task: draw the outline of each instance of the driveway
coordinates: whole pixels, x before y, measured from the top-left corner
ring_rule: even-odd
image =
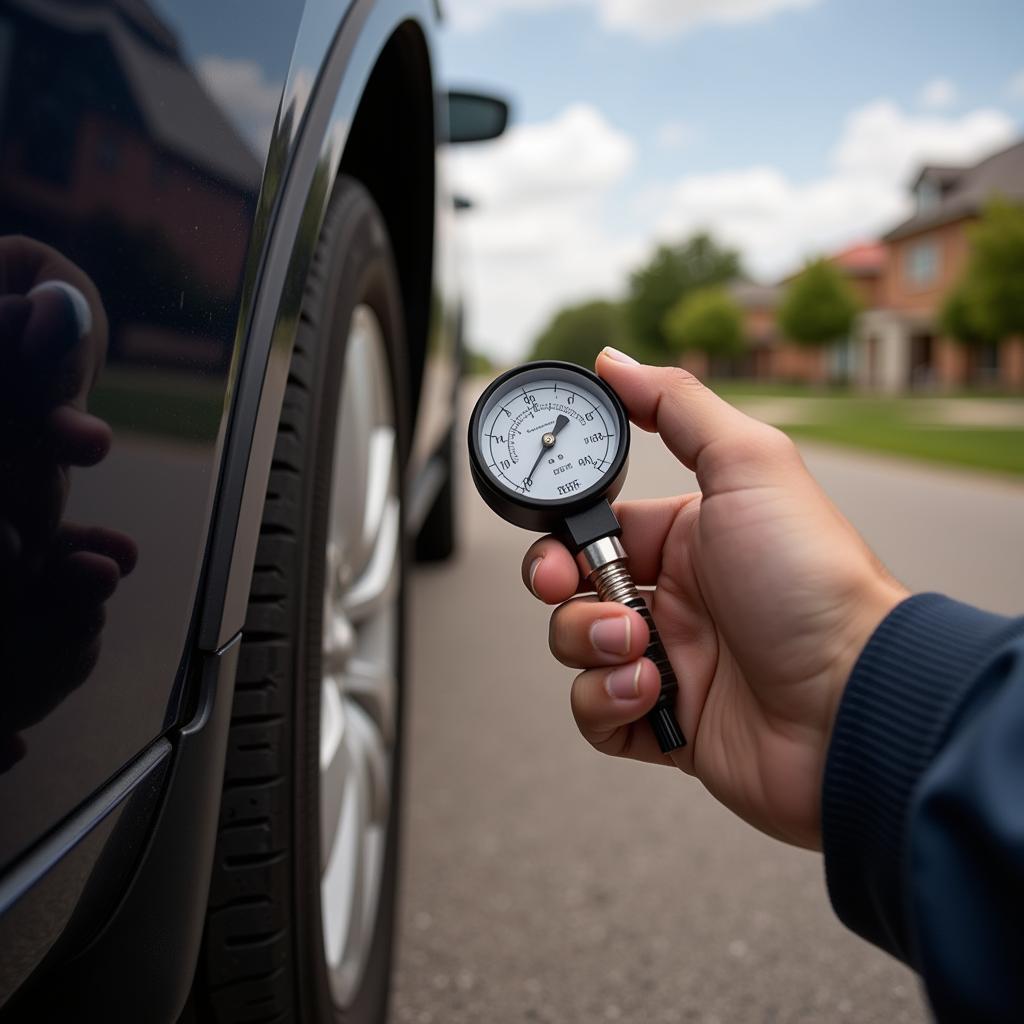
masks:
[[[518,565],[529,538],[498,520],[477,497],[464,474],[459,499],[464,544],[452,565],[419,571],[413,589],[411,747],[406,766],[406,827],[393,1022],[633,1021],[640,1022],[915,1022],[928,1020],[912,973],[843,930],[828,908],[819,856],[777,844],[730,816],[692,780],[662,769],[606,759],[579,739],[567,707],[571,672],[554,663],[546,648],[547,613],[521,587]],[[912,587],[944,590],[996,610],[1024,606],[1023,487],[998,480],[821,448],[805,449],[809,466],[894,572]],[[627,496],[654,496],[692,487],[693,480],[648,435],[636,435]]]

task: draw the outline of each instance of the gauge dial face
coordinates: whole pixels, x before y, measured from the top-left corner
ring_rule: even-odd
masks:
[[[478,443],[487,471],[501,487],[513,494],[544,502],[567,502],[598,484],[610,473],[624,438],[620,436],[619,419],[607,394],[572,367],[542,366],[527,368],[509,378],[487,399],[478,420]]]

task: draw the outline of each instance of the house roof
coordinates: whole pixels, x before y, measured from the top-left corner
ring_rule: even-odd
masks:
[[[762,284],[748,281],[738,280],[728,285],[727,290],[732,298],[744,310],[761,309],[774,309],[778,304],[782,290],[778,286]]]
[[[240,135],[191,70],[176,56],[170,56],[150,48],[131,33],[115,32],[109,36],[114,50],[153,138],[170,151],[194,165],[246,190],[258,189],[261,173],[260,164]]]
[[[998,195],[1010,200],[1024,201],[1024,140],[1010,147],[992,155],[971,167],[961,169],[954,175],[954,168],[932,168],[948,176],[942,180],[945,192],[935,205],[914,215],[894,228],[884,236],[884,240],[892,241],[979,213],[988,199]],[[925,168],[915,181],[920,181],[929,168]]]
[[[17,0],[17,4],[29,15],[60,30],[75,35],[104,35],[125,78],[151,137],[163,147],[194,166],[249,192],[259,187],[262,166],[240,134],[182,58],[172,31],[151,11],[145,0],[120,0],[113,6],[89,2],[70,5],[47,0]]]
[[[865,242],[852,245],[829,257],[829,262],[845,271],[849,275],[859,277],[872,277],[880,275],[884,267],[886,257],[885,246],[879,242]]]
[[[963,165],[947,165],[927,164],[922,166],[916,178],[911,182],[911,188],[915,189],[925,179],[933,181],[942,188],[947,188],[955,183],[969,168]]]

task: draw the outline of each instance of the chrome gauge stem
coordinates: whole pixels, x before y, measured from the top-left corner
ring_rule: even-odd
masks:
[[[577,555],[577,562],[585,579],[592,584],[600,601],[618,602],[634,610],[644,618],[649,630],[649,642],[644,656],[651,660],[657,668],[661,683],[658,701],[647,717],[663,754],[687,745],[675,715],[678,683],[648,606],[635,584],[627,566],[628,557],[618,537],[613,535],[597,539],[580,550]]]

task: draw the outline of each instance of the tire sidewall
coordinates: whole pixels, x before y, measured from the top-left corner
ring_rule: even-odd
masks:
[[[409,444],[408,387],[405,377],[404,330],[397,276],[381,218],[368,194],[353,181],[342,180],[332,200],[317,256],[321,273],[320,344],[315,347],[315,377],[323,382],[310,406],[313,460],[304,507],[308,510],[305,588],[296,677],[293,849],[295,858],[296,970],[303,1019],[317,1022],[337,1019],[358,1024],[379,1021],[387,1001],[396,884],[404,663],[406,549],[404,471]],[[331,997],[324,946],[321,907],[319,753],[324,576],[335,437],[349,327],[356,306],[367,305],[378,319],[385,340],[399,446],[400,546],[400,579],[397,598],[396,661],[396,723],[391,784],[392,795],[375,930],[360,988],[352,1005],[340,1014]]]

